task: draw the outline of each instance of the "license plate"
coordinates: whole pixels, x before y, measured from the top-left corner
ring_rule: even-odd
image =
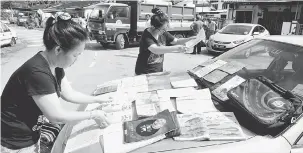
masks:
[[[226,46],[222,45],[214,45],[214,47],[219,48],[226,48]]]

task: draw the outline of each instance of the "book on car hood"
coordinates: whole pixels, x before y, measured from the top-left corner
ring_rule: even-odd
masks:
[[[123,126],[124,132],[124,141],[125,143],[129,143],[141,141],[145,140],[150,139],[157,136],[162,135],[177,129],[177,127],[175,123],[169,110],[164,110],[154,116],[139,120],[131,121],[124,122]]]

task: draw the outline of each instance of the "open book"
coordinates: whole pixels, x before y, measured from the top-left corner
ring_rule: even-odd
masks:
[[[243,133],[242,129],[233,113],[234,112],[206,112],[208,113],[194,114],[179,114],[178,113],[177,118],[181,131],[181,135],[173,139],[183,141],[188,140],[245,140],[246,138],[245,134]]]
[[[177,114],[177,119],[180,127],[180,131],[181,135],[176,137],[174,137],[174,140],[180,141],[191,140],[206,140],[210,138],[207,128],[203,120],[204,120],[200,115],[192,114]]]

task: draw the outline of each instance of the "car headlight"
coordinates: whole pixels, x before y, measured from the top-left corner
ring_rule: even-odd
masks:
[[[240,44],[244,42],[246,40],[236,40],[238,41],[233,41],[234,44]]]

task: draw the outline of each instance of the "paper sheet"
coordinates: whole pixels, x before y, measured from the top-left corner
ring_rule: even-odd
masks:
[[[245,65],[239,62],[233,61],[231,61],[226,64],[218,68],[218,69],[228,73],[230,74],[234,74],[234,73],[239,71],[240,70],[244,67],[245,67]]]
[[[204,79],[209,82],[214,83],[214,84],[220,81],[229,74],[220,70],[217,69],[208,74],[203,77],[203,79]]]
[[[154,143],[161,140],[165,138],[165,135],[161,135],[148,140],[140,141],[141,142],[128,143],[124,143],[123,131],[123,127],[122,124],[113,124],[111,125],[105,129],[103,136],[104,144],[103,142],[104,153],[124,153],[129,152],[138,148]]]
[[[186,88],[170,89],[163,90],[159,90],[157,91],[158,95],[159,98],[164,97],[182,97],[192,95],[194,91],[195,92],[197,90],[192,87],[188,87]]]
[[[206,89],[198,90],[192,95],[185,97],[180,97],[176,98],[177,108],[177,110],[183,113],[196,113],[209,112],[218,111],[214,105],[212,100],[211,98],[211,94],[208,88]]]
[[[192,48],[197,44],[202,41],[205,41],[206,38],[204,29],[202,28],[199,32],[196,38],[196,39],[191,40],[187,42],[186,43],[185,45],[187,46],[185,47]]]
[[[178,99],[177,97],[177,109],[182,113],[190,114],[195,113],[212,112],[218,111],[214,105],[212,100],[193,99]]]
[[[242,129],[237,120],[233,112],[212,112],[208,113],[203,113],[203,117],[206,125],[208,129],[210,136],[210,140],[242,140],[246,139],[246,135],[243,133]]]
[[[146,75],[138,75],[140,76],[135,76],[133,81],[134,81],[133,87],[134,86],[138,86],[147,85],[148,83]]]
[[[168,109],[170,112],[175,111],[176,111],[176,110],[171,101],[170,100],[166,102],[160,102],[155,104],[157,105],[155,105],[158,112],[164,111],[164,110]]]
[[[217,61],[202,68],[198,71],[197,70],[196,74],[199,78],[203,77],[207,74],[208,74],[215,69],[217,69],[217,68],[222,66],[228,62],[226,62],[221,60],[217,60]]]
[[[156,91],[151,91],[153,92],[145,92],[137,93],[136,96],[135,101],[136,99],[136,105],[148,104],[158,102],[159,100],[158,96]]]
[[[172,86],[174,87],[172,88],[179,88],[192,87],[196,87],[198,86],[195,80],[189,76],[190,75],[186,73],[179,76],[176,76],[170,77],[170,81]]]
[[[145,116],[153,116],[157,114],[158,112],[155,105],[157,104],[152,103],[152,104],[136,105],[137,114],[140,116],[142,115]]]
[[[223,101],[228,100],[227,93],[228,91],[244,82],[246,80],[242,78],[241,77],[237,75],[235,76],[220,86],[211,92],[216,96],[216,97]]]
[[[199,66],[203,66],[204,67],[213,63],[217,60],[214,59],[207,59],[209,60],[202,62],[204,63],[199,64]]]

